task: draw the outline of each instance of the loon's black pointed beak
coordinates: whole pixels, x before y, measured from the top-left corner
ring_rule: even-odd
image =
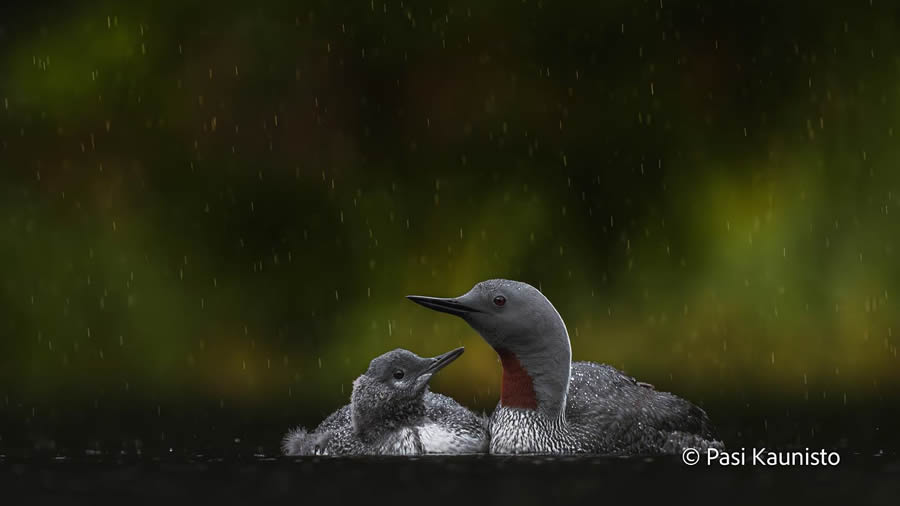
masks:
[[[412,295],[407,295],[408,299],[427,308],[437,311],[459,316],[463,316],[472,312],[478,312],[474,308],[467,306],[454,299],[432,297]]]
[[[431,362],[419,376],[427,374],[432,375],[449,364],[463,354],[465,348],[461,347],[429,359]]]

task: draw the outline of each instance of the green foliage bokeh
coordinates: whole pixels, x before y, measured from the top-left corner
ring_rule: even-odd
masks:
[[[606,362],[696,400],[745,391],[789,399],[867,397],[897,383],[898,195],[900,188],[900,34],[896,9],[882,2],[824,9],[737,2],[427,2],[367,1],[344,2],[140,2],[22,7],[0,23],[0,393],[22,408],[69,403],[87,406],[129,398],[153,413],[171,399],[222,405],[278,406],[283,415],[314,418],[347,399],[351,382],[374,356],[398,346],[429,356],[465,344],[466,355],[434,379],[434,386],[477,408],[490,409],[497,397],[500,370],[493,353],[463,322],[410,304],[404,294],[457,296],[482,279],[507,276],[541,287],[567,321],[576,358]]]

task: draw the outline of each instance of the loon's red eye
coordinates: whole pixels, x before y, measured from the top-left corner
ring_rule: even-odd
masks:
[[[501,295],[499,295],[494,297],[493,302],[496,306],[504,306],[506,302],[506,298]]]

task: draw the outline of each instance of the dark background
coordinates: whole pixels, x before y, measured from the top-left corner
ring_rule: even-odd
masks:
[[[497,401],[500,368],[492,351],[461,321],[414,306],[403,295],[459,295],[484,278],[511,277],[539,286],[566,319],[576,359],[602,361],[705,406],[729,446],[820,447],[896,452],[900,394],[897,242],[900,230],[900,8],[884,0],[846,2],[632,1],[556,2],[529,0],[452,2],[293,1],[287,2],[63,2],[5,7],[0,12],[0,450],[9,453],[47,451],[276,452],[281,435],[293,424],[313,425],[348,399],[351,382],[374,356],[399,346],[430,356],[464,344],[467,353],[431,383],[473,409],[491,410]]]

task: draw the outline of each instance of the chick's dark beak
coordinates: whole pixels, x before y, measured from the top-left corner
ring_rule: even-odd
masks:
[[[461,347],[429,359],[430,363],[420,375],[428,374],[432,375],[449,364],[463,354],[465,348]]]

